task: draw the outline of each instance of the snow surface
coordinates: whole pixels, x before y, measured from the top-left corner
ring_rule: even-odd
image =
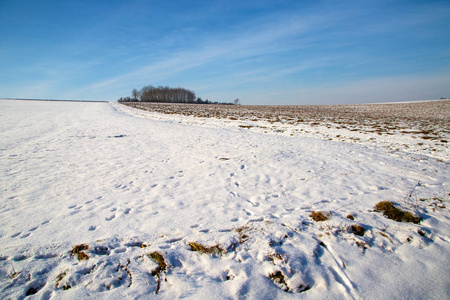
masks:
[[[449,162],[415,152],[393,153],[382,147],[328,140],[312,137],[266,134],[228,125],[216,120],[186,123],[186,117],[172,116],[166,121],[158,114],[143,112],[114,103],[78,103],[0,100],[1,201],[0,217],[0,297],[4,299],[73,299],[172,298],[325,299],[450,299],[450,262]],[[375,204],[384,200],[393,201],[397,206],[415,213],[423,219],[420,224],[401,223],[388,219],[374,209]],[[147,254],[156,251],[162,253],[169,267],[160,274],[160,288],[157,294],[158,278],[154,271],[158,266]],[[203,254],[190,250],[189,242],[223,248],[223,253]],[[78,244],[88,244],[88,260],[79,260],[69,252]],[[310,218],[311,211],[330,212],[329,220],[317,223]],[[366,229],[364,236],[355,235],[349,228],[357,223]],[[282,274],[284,280],[272,280],[270,274]],[[355,220],[346,218],[351,213]]]

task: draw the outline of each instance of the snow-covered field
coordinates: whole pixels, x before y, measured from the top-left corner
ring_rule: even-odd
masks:
[[[418,140],[400,132],[384,136],[377,133],[363,133],[333,126],[295,125],[301,133],[291,134],[295,128],[286,129],[263,126],[260,120],[248,121],[161,114],[137,110],[114,103],[91,103],[0,100],[0,145],[1,161],[0,189],[0,298],[71,299],[173,298],[324,299],[450,299],[450,277],[449,150],[444,141],[432,151],[426,147],[431,139]],[[420,224],[398,222],[387,218],[374,207],[379,201],[390,201],[422,218]],[[310,214],[322,210],[329,220],[314,222]],[[354,225],[361,225],[365,230],[364,235],[358,235]],[[448,132],[443,130],[441,140],[447,139]],[[400,142],[409,146],[397,147]]]

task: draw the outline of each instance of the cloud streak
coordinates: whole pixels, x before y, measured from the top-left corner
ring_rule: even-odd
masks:
[[[109,7],[96,4],[92,12],[105,12],[98,20],[90,12],[86,27],[81,21],[73,23],[82,28],[58,29],[58,39],[40,42],[34,55],[22,50],[26,42],[18,46],[17,55],[11,47],[2,52],[9,61],[0,59],[0,65],[10,76],[0,74],[0,90],[8,91],[14,97],[26,87],[44,97],[113,100],[129,94],[131,89],[150,84],[157,85],[183,86],[196,91],[201,97],[224,101],[240,97],[246,103],[260,103],[262,95],[273,95],[272,103],[304,101],[302,95],[308,94],[310,101],[322,99],[323,91],[344,93],[338,87],[348,87],[363,81],[375,81],[384,78],[422,78],[428,76],[444,76],[450,73],[450,57],[447,50],[450,46],[450,34],[441,29],[450,24],[445,13],[450,11],[450,6],[444,2],[410,3],[395,0],[363,2],[346,1],[337,3],[331,1],[282,3],[275,7],[271,2],[222,5],[217,3],[201,4],[201,10],[196,10],[193,5],[161,3],[150,7],[147,2],[136,1],[130,6],[114,3]],[[397,95],[391,88],[382,89],[387,97]],[[33,21],[33,14],[21,17]],[[42,83],[42,88],[36,88],[36,82]],[[60,36],[61,32],[68,32],[68,36]]]

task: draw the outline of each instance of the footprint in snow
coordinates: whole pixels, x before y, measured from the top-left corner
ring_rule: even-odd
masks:
[[[113,216],[107,217],[105,219],[106,221],[110,221],[115,218],[115,214],[111,215]]]
[[[41,225],[44,225],[49,223],[51,221],[47,220],[43,222],[42,221]]]
[[[13,257],[12,260],[17,261],[22,261],[27,259],[30,258],[24,255],[17,255]]]
[[[35,255],[34,258],[36,259],[47,259],[54,258],[58,256],[57,254],[49,253],[45,254]]]
[[[11,234],[11,238],[14,238],[20,235],[22,232],[17,232],[19,233],[16,233],[12,235]]]
[[[169,239],[165,242],[167,243],[174,243],[180,241],[184,239],[184,237],[177,237],[179,238],[175,238]]]
[[[91,225],[88,230],[91,231],[97,230],[96,229],[97,227],[95,225]]]
[[[132,209],[128,208],[124,211],[124,214],[129,214],[129,213],[131,210]]]
[[[23,235],[19,238],[23,239],[28,237],[32,234],[31,233],[27,233]]]

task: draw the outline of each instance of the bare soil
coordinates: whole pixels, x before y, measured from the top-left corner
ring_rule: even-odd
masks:
[[[376,133],[380,135],[392,135],[397,133],[412,134],[424,140],[432,140],[442,143],[448,143],[446,137],[450,132],[450,100],[437,100],[433,101],[398,103],[370,104],[346,105],[310,105],[288,106],[258,106],[236,105],[209,105],[187,104],[139,103],[122,103],[128,106],[148,111],[167,114],[175,114],[205,118],[214,118],[247,121],[266,121],[272,123],[280,123],[293,125],[302,124],[317,126],[326,126],[330,128],[345,129],[353,131]]]

